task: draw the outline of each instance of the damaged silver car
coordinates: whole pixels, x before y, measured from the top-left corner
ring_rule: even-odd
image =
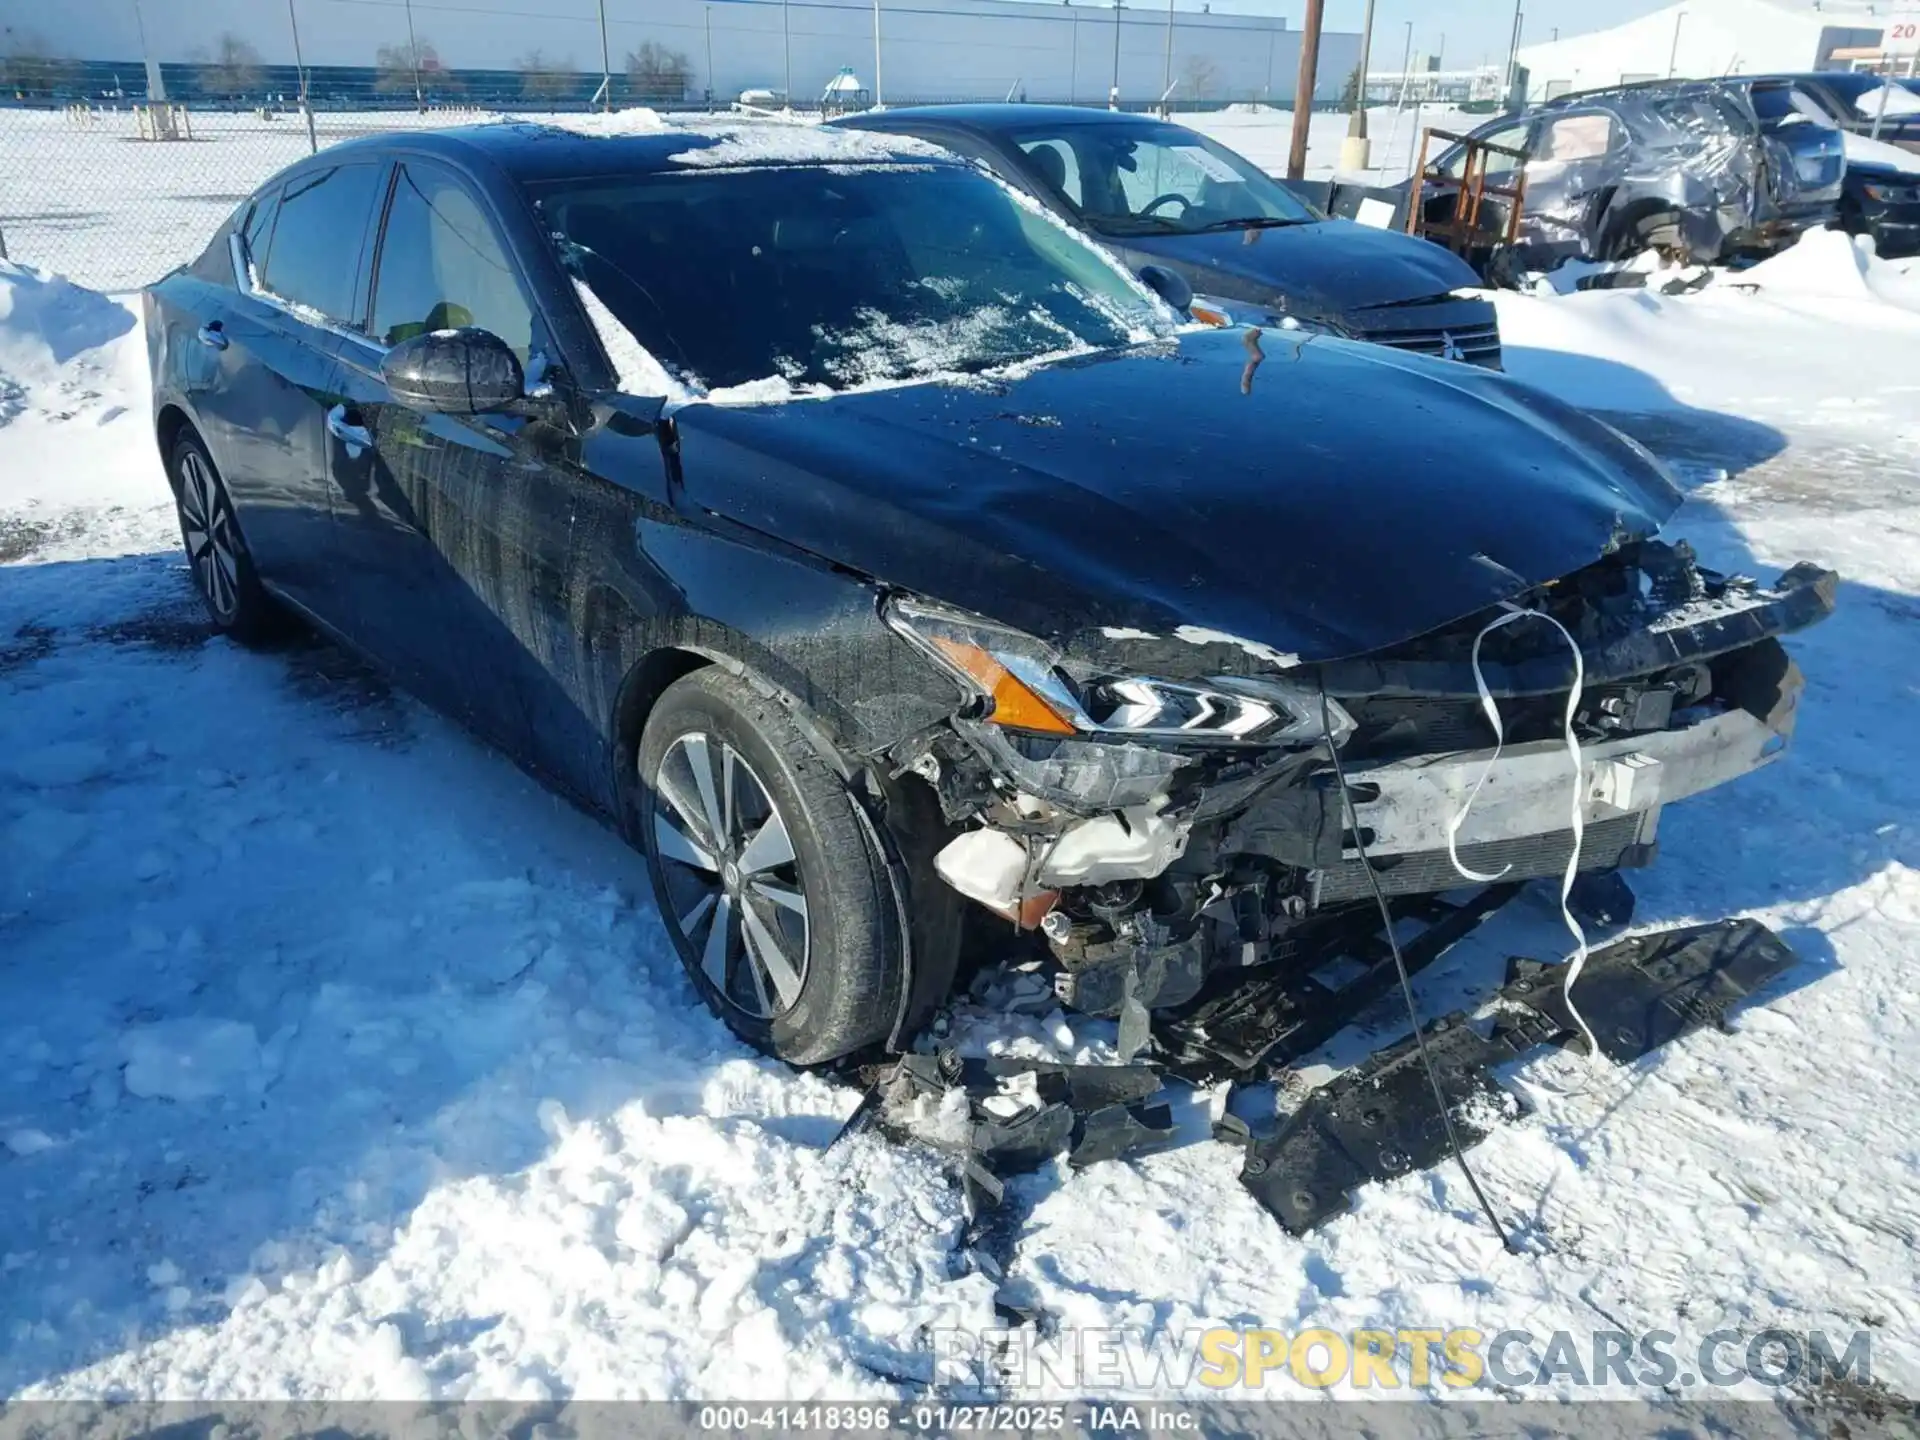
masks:
[[[1483,198],[1467,197],[1483,242],[1470,257],[1491,278],[1551,269],[1567,260],[1619,261],[1653,248],[1680,262],[1715,263],[1770,253],[1838,217],[1846,162],[1841,131],[1811,119],[1793,100],[1794,81],[1738,77],[1723,82],[1661,81],[1574,94],[1481,125],[1467,138],[1487,145]],[[1417,204],[1420,222],[1440,225],[1456,214],[1470,147],[1456,144],[1438,152],[1419,181],[1382,189],[1335,184],[1328,204],[1341,214],[1353,214],[1368,198],[1391,205],[1400,224]],[[1510,223],[1513,191],[1520,192],[1518,226]]]

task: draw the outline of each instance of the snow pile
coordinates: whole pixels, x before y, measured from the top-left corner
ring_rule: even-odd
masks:
[[[147,359],[136,319],[127,306],[35,267],[0,262],[0,435],[6,435],[11,464],[0,468],[0,562],[31,553],[57,553],[60,541],[86,514],[93,550],[106,545],[109,527],[132,549],[166,533],[171,503],[155,457],[148,420]]]
[[[131,331],[135,320],[125,307],[96,292],[73,285],[66,278],[32,267],[0,261],[0,384],[20,389],[43,386],[57,388],[70,377],[65,367],[83,352],[107,345]]]
[[[1625,413],[1681,415],[1755,448],[1778,450],[1780,432],[1862,433],[1881,443],[1920,443],[1920,427],[1905,387],[1920,334],[1920,261],[1883,261],[1864,243],[1835,231],[1813,231],[1783,253],[1745,271],[1718,271],[1698,293],[1667,295],[1652,289],[1591,290],[1564,296],[1491,291],[1499,316],[1508,373],[1586,408]]]
[[[1818,230],[1805,233],[1796,244],[1739,274],[1737,283],[1755,286],[1772,295],[1841,300],[1870,303],[1881,297],[1869,277],[1878,266],[1871,237],[1855,237],[1838,230]]]

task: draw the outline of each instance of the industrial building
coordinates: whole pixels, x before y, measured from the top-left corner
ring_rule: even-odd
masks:
[[[1891,5],[1885,0],[1686,0],[1604,30],[1562,36],[1547,43],[1523,44],[1517,57],[1524,70],[1529,100],[1543,100],[1571,91],[1676,76],[1700,77],[1847,67],[1835,52],[1876,47]]]
[[[789,90],[797,101],[816,101],[844,69],[885,102],[1022,97],[1036,101],[1102,102],[1116,85],[1124,102],[1158,100],[1171,79],[1176,102],[1293,101],[1301,35],[1276,15],[1237,13],[1204,0],[1181,0],[1177,9],[1142,0],[809,0],[603,0],[596,0],[63,0],[9,26],[6,42],[93,64],[125,65],[130,90],[148,57],[165,66],[171,92],[180,67],[213,68],[236,40],[269,66],[292,65],[297,29],[301,62],[316,72],[316,93],[352,74],[370,88],[380,51],[426,49],[434,74],[504,76],[544,68],[581,81],[545,92],[586,95],[599,83],[603,62],[616,78],[626,75],[628,55],[649,44],[684,64],[689,99],[729,99],[748,89]],[[1360,36],[1332,30],[1323,36],[1315,100],[1337,102],[1359,60]]]

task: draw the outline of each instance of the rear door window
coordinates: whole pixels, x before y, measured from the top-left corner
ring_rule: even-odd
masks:
[[[383,173],[379,163],[351,163],[303,173],[284,185],[265,254],[252,252],[257,282],[267,293],[318,319],[357,330],[360,318],[355,302],[363,244]]]
[[[1532,162],[1570,163],[1604,157],[1614,145],[1615,128],[1611,117],[1604,113],[1590,112],[1563,116],[1552,121],[1532,149]]]
[[[372,334],[379,343],[390,346],[420,333],[472,326],[498,335],[526,364],[532,347],[533,311],[506,247],[480,203],[456,177],[429,164],[408,161],[398,172],[381,247],[374,292]]]

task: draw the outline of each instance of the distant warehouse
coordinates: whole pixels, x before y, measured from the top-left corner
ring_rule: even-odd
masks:
[[[879,0],[877,56],[873,0],[605,0],[605,54],[616,100],[681,101],[731,100],[745,91],[791,92],[797,102],[817,101],[843,71],[887,102],[1022,97],[1036,101],[1104,102],[1117,80],[1122,100],[1135,105],[1159,99],[1171,76],[1174,101],[1185,105],[1294,99],[1301,35],[1273,14],[1232,13],[1202,0],[1179,0],[1176,10],[1143,0]],[[145,59],[157,62],[171,98],[189,100],[298,89],[294,39],[322,104],[361,94],[385,102],[411,101],[415,88],[433,100],[585,102],[601,86],[603,47],[600,0],[309,0],[60,0],[7,27],[6,46],[42,57],[43,88],[85,94],[145,94]],[[1332,104],[1345,92],[1359,58],[1359,35],[1330,31],[1324,36],[1314,99]]]
[[[1880,41],[1889,0],[1684,0],[1648,15],[1608,28],[1521,46],[1519,54],[1530,100],[1544,100],[1572,91],[1655,79],[1848,68],[1835,52],[1875,47]]]

